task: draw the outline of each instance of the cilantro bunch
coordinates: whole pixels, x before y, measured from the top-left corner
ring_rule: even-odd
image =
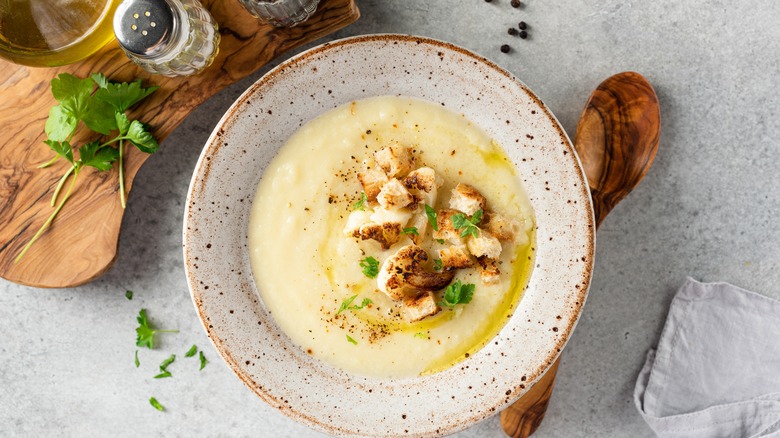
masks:
[[[101,72],[82,79],[64,72],[51,80],[51,91],[58,104],[51,108],[45,125],[46,143],[56,155],[38,168],[48,167],[61,158],[65,159],[70,165],[59,181],[51,200],[51,207],[57,207],[16,258],[15,262],[19,261],[30,247],[53,221],[68,199],[81,171],[88,166],[101,171],[110,170],[118,160],[120,203],[125,208],[124,166],[123,162],[125,141],[129,141],[142,152],[153,153],[159,149],[158,141],[149,131],[149,126],[137,120],[129,120],[126,111],[160,87],[142,88],[140,79],[134,82],[112,83]],[[70,143],[81,121],[92,132],[102,137],[79,146]],[[70,177],[70,183],[58,205],[57,200],[62,189]]]

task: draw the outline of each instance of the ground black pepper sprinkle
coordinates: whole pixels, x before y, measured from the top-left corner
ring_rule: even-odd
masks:
[[[500,51],[503,53],[509,53],[511,49],[511,48],[509,45],[505,44],[500,47]]]
[[[527,28],[527,24],[523,21],[521,21],[520,23],[519,21],[518,28],[521,30],[526,30]]]
[[[515,8],[519,8],[521,5],[521,1],[519,0],[511,0],[510,5]]]
[[[513,28],[509,28],[507,32],[508,32],[509,35],[515,36],[519,33],[517,29]]]
[[[521,31],[519,33],[520,38],[525,39],[527,38],[528,34],[525,30]]]

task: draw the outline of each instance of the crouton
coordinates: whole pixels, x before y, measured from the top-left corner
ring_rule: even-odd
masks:
[[[452,216],[460,213],[459,211],[451,209],[442,209],[437,212],[436,222],[438,230],[433,231],[433,238],[448,241],[456,245],[461,245],[464,243],[464,239],[460,235],[461,231],[454,228],[452,221]]]
[[[452,196],[449,202],[450,208],[466,213],[470,216],[479,210],[484,210],[486,206],[486,200],[474,187],[460,183],[452,190]]]
[[[442,309],[436,304],[435,296],[431,291],[414,298],[408,298],[404,300],[404,318],[409,322],[416,322],[433,315],[439,312]]]
[[[369,201],[375,201],[380,192],[382,187],[388,180],[387,176],[382,170],[376,169],[373,169],[358,173],[358,178],[363,188],[364,193]]]
[[[456,245],[439,250],[439,256],[442,262],[442,266],[444,270],[462,269],[471,267],[474,265],[474,261],[467,248],[466,245]]]
[[[378,150],[374,155],[375,161],[390,178],[401,176],[406,174],[411,170],[413,161],[409,148],[400,145],[397,143]]]
[[[481,227],[489,232],[501,241],[514,241],[518,228],[518,224],[511,219],[496,213],[484,213],[481,223]]]
[[[348,217],[346,225],[344,229],[344,234],[350,237],[359,237],[361,227],[371,223],[371,218],[370,220],[371,213],[370,211],[354,210]]]
[[[423,167],[410,172],[403,181],[405,185],[415,197],[418,202],[433,206],[436,201],[438,189],[442,184],[440,180],[437,176],[434,170],[428,167]]]
[[[502,249],[500,241],[494,236],[485,230],[481,230],[476,237],[470,236],[467,241],[467,246],[469,250],[474,256],[479,257],[485,256],[491,259],[496,259],[500,256]]]
[[[398,179],[393,178],[382,186],[381,190],[376,198],[380,205],[384,208],[388,210],[396,209],[406,207],[414,201],[414,198],[404,185],[398,180]]]
[[[499,282],[500,278],[500,272],[497,261],[483,256],[477,258],[477,265],[480,275],[483,284],[495,284]]]
[[[392,222],[379,224],[375,223],[371,223],[361,226],[359,230],[359,234],[362,240],[375,240],[381,245],[382,249],[387,250],[394,244],[400,240],[402,228],[398,223]]]

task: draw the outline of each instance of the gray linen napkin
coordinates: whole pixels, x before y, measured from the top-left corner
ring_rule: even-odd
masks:
[[[708,437],[780,437],[780,302],[726,283],[701,283],[689,278],[673,300],[657,349],[648,351],[646,362],[638,377],[634,393],[635,404],[641,415],[659,437]]]

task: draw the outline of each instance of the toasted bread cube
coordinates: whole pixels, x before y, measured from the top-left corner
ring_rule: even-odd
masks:
[[[452,221],[452,216],[460,213],[459,211],[450,209],[442,209],[437,212],[436,222],[438,230],[433,231],[433,238],[444,240],[456,245],[462,245],[465,241],[460,235],[461,231],[454,228]]]
[[[403,228],[412,216],[412,212],[406,209],[396,209],[390,210],[380,207],[375,209],[370,218],[373,223],[381,224],[388,223],[397,223]]]
[[[390,178],[401,176],[406,174],[411,170],[413,159],[408,148],[397,143],[378,150],[374,155],[375,161]]]
[[[394,244],[400,240],[401,232],[402,228],[398,223],[391,222],[379,224],[373,223],[362,226],[359,231],[362,240],[375,240],[381,245],[382,249],[387,250]]]
[[[517,234],[518,224],[511,219],[496,213],[485,213],[481,223],[481,227],[489,232],[501,241],[510,241],[514,240]]]
[[[405,318],[408,322],[416,322],[433,315],[437,313],[441,310],[435,300],[435,295],[431,292],[427,292],[415,298],[408,298],[404,300]]]
[[[376,198],[380,205],[384,208],[388,210],[396,209],[406,207],[414,201],[414,198],[404,185],[398,180],[398,179],[394,178],[385,183],[384,185]]]
[[[371,218],[370,220],[371,213],[370,211],[354,210],[348,217],[346,225],[344,229],[344,234],[351,237],[360,237],[360,228],[371,223]]]
[[[424,167],[411,171],[404,180],[404,184],[415,197],[417,201],[432,206],[435,204],[438,190],[442,183],[436,174],[434,170],[428,167]]]
[[[449,202],[450,208],[466,213],[470,216],[479,210],[484,210],[486,206],[486,200],[483,195],[470,185],[459,183],[452,191],[452,196]]]
[[[358,173],[358,178],[362,186],[368,200],[372,201],[376,200],[382,188],[388,181],[386,174],[382,170],[376,169],[372,169]]]
[[[474,261],[466,246],[467,245],[455,245],[439,250],[439,256],[442,262],[442,266],[444,270],[462,269],[471,267],[474,265]]]
[[[497,260],[488,258],[483,256],[477,258],[477,265],[480,275],[482,282],[487,285],[491,284],[495,284],[499,282],[500,278],[500,272]]]
[[[500,241],[494,236],[485,230],[481,230],[476,237],[470,236],[467,241],[467,246],[471,254],[479,258],[484,256],[492,259],[496,259],[500,256],[502,249]]]

